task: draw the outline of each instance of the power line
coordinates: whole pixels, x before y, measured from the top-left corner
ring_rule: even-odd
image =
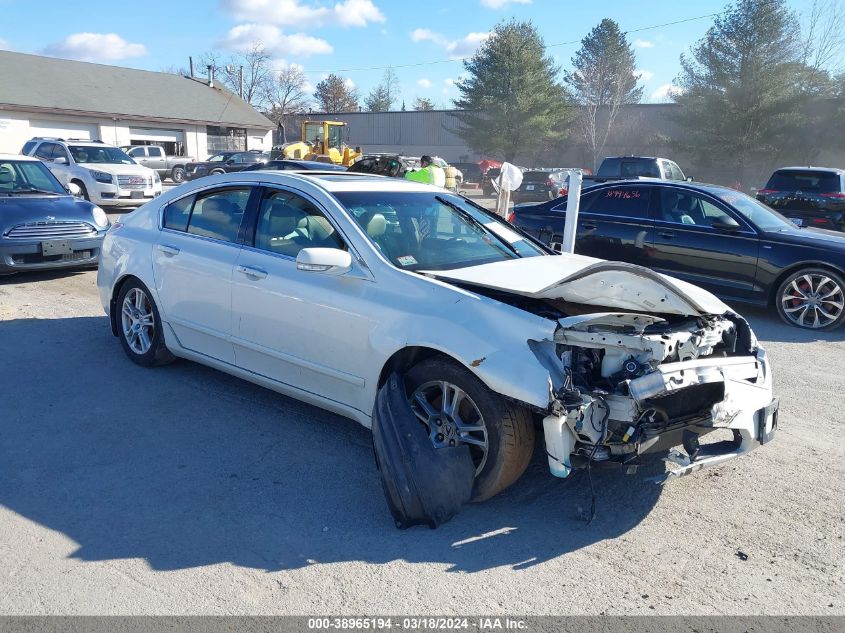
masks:
[[[314,74],[331,74],[357,72],[365,72],[367,71],[418,67],[449,63],[461,62],[471,58],[471,56],[453,58],[412,63],[380,66],[343,68],[330,70],[304,70],[305,73]],[[719,16],[726,11],[722,11],[649,26],[623,31],[624,35],[657,29]],[[578,44],[583,40],[579,39],[547,45],[546,48],[552,48],[570,45]],[[284,69],[274,69],[272,70],[279,71]]]

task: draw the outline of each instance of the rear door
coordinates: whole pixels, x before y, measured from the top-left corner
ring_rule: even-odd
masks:
[[[166,157],[162,148],[157,146],[147,146],[148,162],[144,165],[161,173],[167,170]]]
[[[205,190],[176,200],[165,208],[162,221],[163,227],[153,253],[154,277],[164,319],[170,324],[182,347],[230,364],[234,364],[234,350],[231,340],[232,275],[241,247],[241,232],[253,187],[246,185],[228,185]]]
[[[648,267],[702,287],[725,299],[754,300],[762,298],[755,286],[759,241],[757,232],[740,216],[719,200],[702,192],[678,187],[662,186],[657,188],[653,206],[654,228],[654,242],[645,263]],[[735,229],[717,228],[718,224],[727,218],[737,223]]]

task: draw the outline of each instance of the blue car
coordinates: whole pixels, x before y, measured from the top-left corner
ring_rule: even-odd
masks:
[[[75,198],[56,178],[40,160],[26,156],[0,154],[0,276],[26,271],[74,267],[96,266],[102,242],[110,223],[107,215],[101,208],[90,202]]]

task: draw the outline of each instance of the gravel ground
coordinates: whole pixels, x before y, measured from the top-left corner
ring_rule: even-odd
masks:
[[[741,460],[660,487],[646,480],[665,469],[659,461],[632,477],[596,471],[597,517],[589,526],[583,518],[590,501],[587,479],[580,474],[563,481],[551,478],[540,455],[516,485],[487,503],[472,505],[440,529],[395,530],[383,499],[367,431],[354,423],[188,361],[149,371],[130,364],[110,332],[96,297],[95,272],[25,275],[0,280],[0,475],[0,614],[317,614],[321,613],[670,614],[845,614],[843,502],[845,495],[845,428],[840,410],[845,376],[845,333],[801,333],[756,310],[747,314],[773,360],[781,406],[780,431],[775,441]]]

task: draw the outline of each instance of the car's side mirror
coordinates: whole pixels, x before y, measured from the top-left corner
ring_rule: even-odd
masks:
[[[741,228],[738,222],[732,218],[727,216],[712,219],[711,225],[714,229],[727,232],[733,232],[737,231]]]
[[[685,182],[693,182],[694,180],[695,179],[691,176],[687,176],[685,180],[687,181]]]
[[[317,272],[332,275],[341,275],[351,270],[352,266],[352,258],[349,252],[335,248],[305,248],[300,251],[296,258],[296,265],[298,270],[310,272]]]
[[[236,162],[235,161],[234,159],[230,159],[225,162],[226,165],[232,165]]]
[[[52,162],[56,164],[67,164],[68,160],[64,157],[57,157],[53,159],[52,158]]]
[[[82,191],[80,187],[76,183],[70,182],[72,183],[67,184],[65,188],[69,194],[75,197],[80,198],[82,197]]]

